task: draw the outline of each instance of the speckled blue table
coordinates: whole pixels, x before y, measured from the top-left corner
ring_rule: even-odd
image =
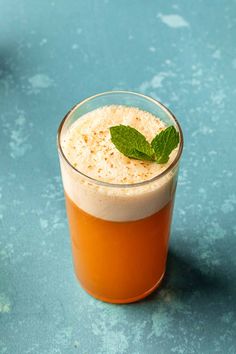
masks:
[[[0,150],[0,337],[0,353],[22,354],[27,353],[51,354],[55,353],[106,354],[236,353],[236,191],[235,187],[236,167],[236,57],[235,42],[236,32],[236,1],[179,1],[108,1],[62,1],[0,0],[0,7]],[[55,140],[58,123],[70,107],[83,98],[110,89],[128,89],[148,94],[160,100],[173,110],[182,124],[185,136],[185,147],[180,174],[166,277],[161,288],[146,300],[136,304],[120,306],[106,304],[93,299],[80,288],[73,273],[71,253]]]

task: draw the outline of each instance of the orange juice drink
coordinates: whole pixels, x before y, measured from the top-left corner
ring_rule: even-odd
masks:
[[[182,150],[183,139],[180,127],[174,116],[160,103],[146,96],[129,92],[110,92],[94,96],[76,105],[66,116],[59,127],[58,138],[59,155],[70,231],[75,273],[82,287],[91,295],[101,300],[113,303],[124,303],[133,302],[145,297],[157,288],[164,276],[168,249],[168,245],[178,170],[178,165]],[[180,135],[180,141],[177,147],[171,152],[168,162],[164,164],[158,164],[154,162],[131,159],[121,154],[112,143],[109,128],[118,124],[128,125],[135,128],[144,135],[149,142],[161,131],[171,124],[176,128]]]

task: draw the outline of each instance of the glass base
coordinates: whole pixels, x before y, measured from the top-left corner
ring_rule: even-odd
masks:
[[[163,272],[163,273],[158,281],[153,287],[141,294],[137,296],[131,298],[123,299],[116,299],[103,297],[93,293],[94,292],[89,291],[86,287],[82,286],[84,285],[78,280],[81,286],[88,294],[97,299],[104,302],[116,304],[124,304],[136,302],[148,296],[156,290],[159,286],[164,278],[165,272]]]

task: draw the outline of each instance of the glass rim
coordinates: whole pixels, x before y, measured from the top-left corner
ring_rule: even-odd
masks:
[[[157,100],[149,96],[131,91],[121,90],[111,90],[105,92],[99,93],[84,99],[78,103],[73,106],[67,113],[62,120],[58,128],[57,135],[57,143],[58,151],[61,156],[68,166],[72,168],[76,173],[94,183],[98,185],[115,188],[129,188],[147,185],[163,177],[167,174],[176,166],[179,161],[182,154],[183,148],[183,135],[181,127],[177,119],[173,113],[163,104]],[[180,137],[178,152],[175,158],[172,162],[164,171],[150,179],[140,182],[126,184],[118,183],[111,183],[103,181],[97,179],[87,175],[72,165],[64,153],[61,144],[61,134],[63,126],[73,113],[80,107],[87,102],[101,96],[111,95],[114,94],[127,94],[136,96],[147,100],[155,104],[161,108],[164,112],[168,114],[175,123],[177,125]]]

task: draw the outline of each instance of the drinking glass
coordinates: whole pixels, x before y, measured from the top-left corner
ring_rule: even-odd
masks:
[[[183,138],[181,128],[175,117],[164,105],[152,98],[137,93],[124,91],[111,91],[90,97],[75,105],[66,115],[59,126],[57,139],[60,164],[65,196],[66,206],[70,231],[75,273],[82,287],[91,295],[100,300],[113,303],[127,303],[139,300],[147,296],[157,288],[164,276],[165,272],[169,238],[177,180],[179,164],[183,146]],[[82,173],[79,165],[74,167],[67,158],[62,147],[63,138],[72,124],[83,115],[100,107],[109,105],[119,105],[137,107],[142,110],[149,112],[163,121],[167,126],[173,125],[179,133],[180,139],[177,155],[171,164],[158,175],[149,180],[132,184],[119,184],[103,182]]]

